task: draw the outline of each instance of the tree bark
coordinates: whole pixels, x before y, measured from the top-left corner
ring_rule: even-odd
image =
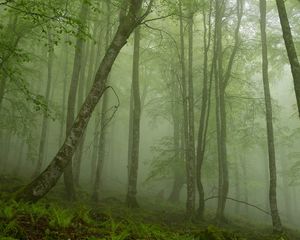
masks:
[[[133,208],[139,206],[136,198],[137,190],[138,167],[139,159],[140,132],[140,127],[141,105],[140,93],[139,84],[139,75],[140,53],[140,27],[135,29],[134,38],[134,48],[133,59],[132,82],[133,107],[132,118],[132,131],[131,154],[131,158],[129,168],[129,173],[127,194],[126,201],[128,207]]]
[[[288,19],[284,0],[276,0],[277,7],[279,15],[284,40],[290,64],[294,82],[294,87],[297,103],[299,117],[300,115],[300,66],[296,50],[293,39],[293,37]]]
[[[270,91],[269,83],[268,70],[268,52],[267,47],[266,24],[266,0],[260,0],[260,18],[261,16],[260,24],[261,32],[262,54],[262,72],[264,89],[265,101],[266,114],[267,136],[268,145],[269,163],[270,182],[269,195],[269,200],[271,212],[273,228],[273,232],[282,232],[282,227],[281,222],[278,211],[277,202],[277,191],[276,193],[277,185],[277,179],[276,164],[275,153],[274,138],[272,116],[272,107]]]
[[[97,72],[93,85],[70,130],[63,144],[58,152],[47,168],[35,179],[29,184],[16,194],[15,199],[33,202],[37,201],[50,191],[57,182],[67,165],[70,163],[76,149],[90,119],[91,115],[100,99],[105,91],[106,87],[106,82],[110,71],[120,51],[126,43],[132,32],[147,14],[149,11],[144,14],[142,18],[138,18],[137,14],[141,8],[142,0],[130,0],[128,3],[127,8],[121,10],[120,21],[118,28],[113,39],[102,60]]]

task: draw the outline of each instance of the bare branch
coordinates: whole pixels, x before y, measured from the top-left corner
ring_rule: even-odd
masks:
[[[226,197],[226,199],[236,202],[250,206],[257,209],[258,210],[268,215],[272,215],[270,213],[263,209],[257,206],[244,201],[238,200],[230,197]],[[203,201],[206,201],[214,199],[219,198],[219,196],[212,196],[207,198]]]

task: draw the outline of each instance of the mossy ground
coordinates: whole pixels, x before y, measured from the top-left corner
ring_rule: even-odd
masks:
[[[292,240],[300,239],[298,233],[287,230],[285,236],[276,236],[272,234],[270,229],[252,225],[246,222],[238,222],[230,221],[230,223],[222,226],[216,226],[212,222],[196,222],[186,221],[183,208],[177,208],[172,205],[166,203],[156,204],[146,199],[140,209],[128,209],[119,198],[105,198],[101,202],[96,204],[89,201],[88,195],[84,193],[80,193],[80,201],[71,204],[58,198],[59,191],[53,192],[46,198],[37,203],[33,204],[18,203],[9,199],[10,193],[17,189],[13,186],[19,183],[16,179],[6,178],[2,177],[0,183],[1,196],[0,205],[0,239],[27,239],[32,240],[49,239],[113,239],[111,240],[134,239],[190,240],[194,239],[201,240],[279,240],[289,239]]]

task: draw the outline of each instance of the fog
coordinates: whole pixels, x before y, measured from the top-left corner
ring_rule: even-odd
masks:
[[[300,126],[297,89],[299,82],[299,61],[290,57],[292,48],[287,38],[292,39],[296,52],[300,52],[299,1],[255,1],[251,0],[179,1],[122,1],[118,0],[24,1],[0,1],[0,28],[0,160],[1,206],[9,205],[11,200],[28,203],[44,202],[64,204],[80,202],[89,207],[104,203],[106,211],[116,201],[122,209],[158,211],[163,214],[173,211],[181,215],[181,222],[196,224],[190,228],[204,229],[207,223],[228,229],[238,226],[243,234],[250,225],[253,232],[267,230],[283,237],[270,239],[298,239],[299,235],[289,232],[299,230],[300,208],[300,167],[299,152]],[[279,15],[282,8],[275,2],[284,4],[292,34],[290,38]],[[10,236],[19,239],[37,239],[25,234],[22,238],[0,229],[0,236]],[[137,238],[129,234],[127,239],[165,239],[161,237]],[[64,236],[60,239],[95,239]],[[243,239],[267,239],[263,237],[257,238],[245,235]],[[107,236],[99,239],[115,239]]]

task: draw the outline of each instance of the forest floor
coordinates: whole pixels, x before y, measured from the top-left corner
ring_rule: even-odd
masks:
[[[194,222],[186,221],[183,210],[169,204],[148,202],[146,198],[141,208],[135,209],[128,209],[121,200],[115,197],[104,198],[100,203],[95,204],[90,202],[87,193],[80,192],[79,200],[71,204],[68,202],[61,200],[61,192],[58,187],[53,191],[44,199],[37,203],[33,204],[18,203],[10,199],[10,197],[20,185],[20,180],[7,177],[0,176],[0,239],[26,239],[30,240],[53,239],[71,240],[84,239],[96,240],[97,239],[128,240],[135,239],[190,240],[194,239],[201,240],[283,240],[287,239],[292,240],[300,239],[300,233],[298,232],[286,229],[284,236],[278,236],[272,235],[271,229],[267,227],[260,227],[252,224],[246,221],[236,221],[230,220],[230,224],[219,226],[214,225],[213,221],[209,222]]]

